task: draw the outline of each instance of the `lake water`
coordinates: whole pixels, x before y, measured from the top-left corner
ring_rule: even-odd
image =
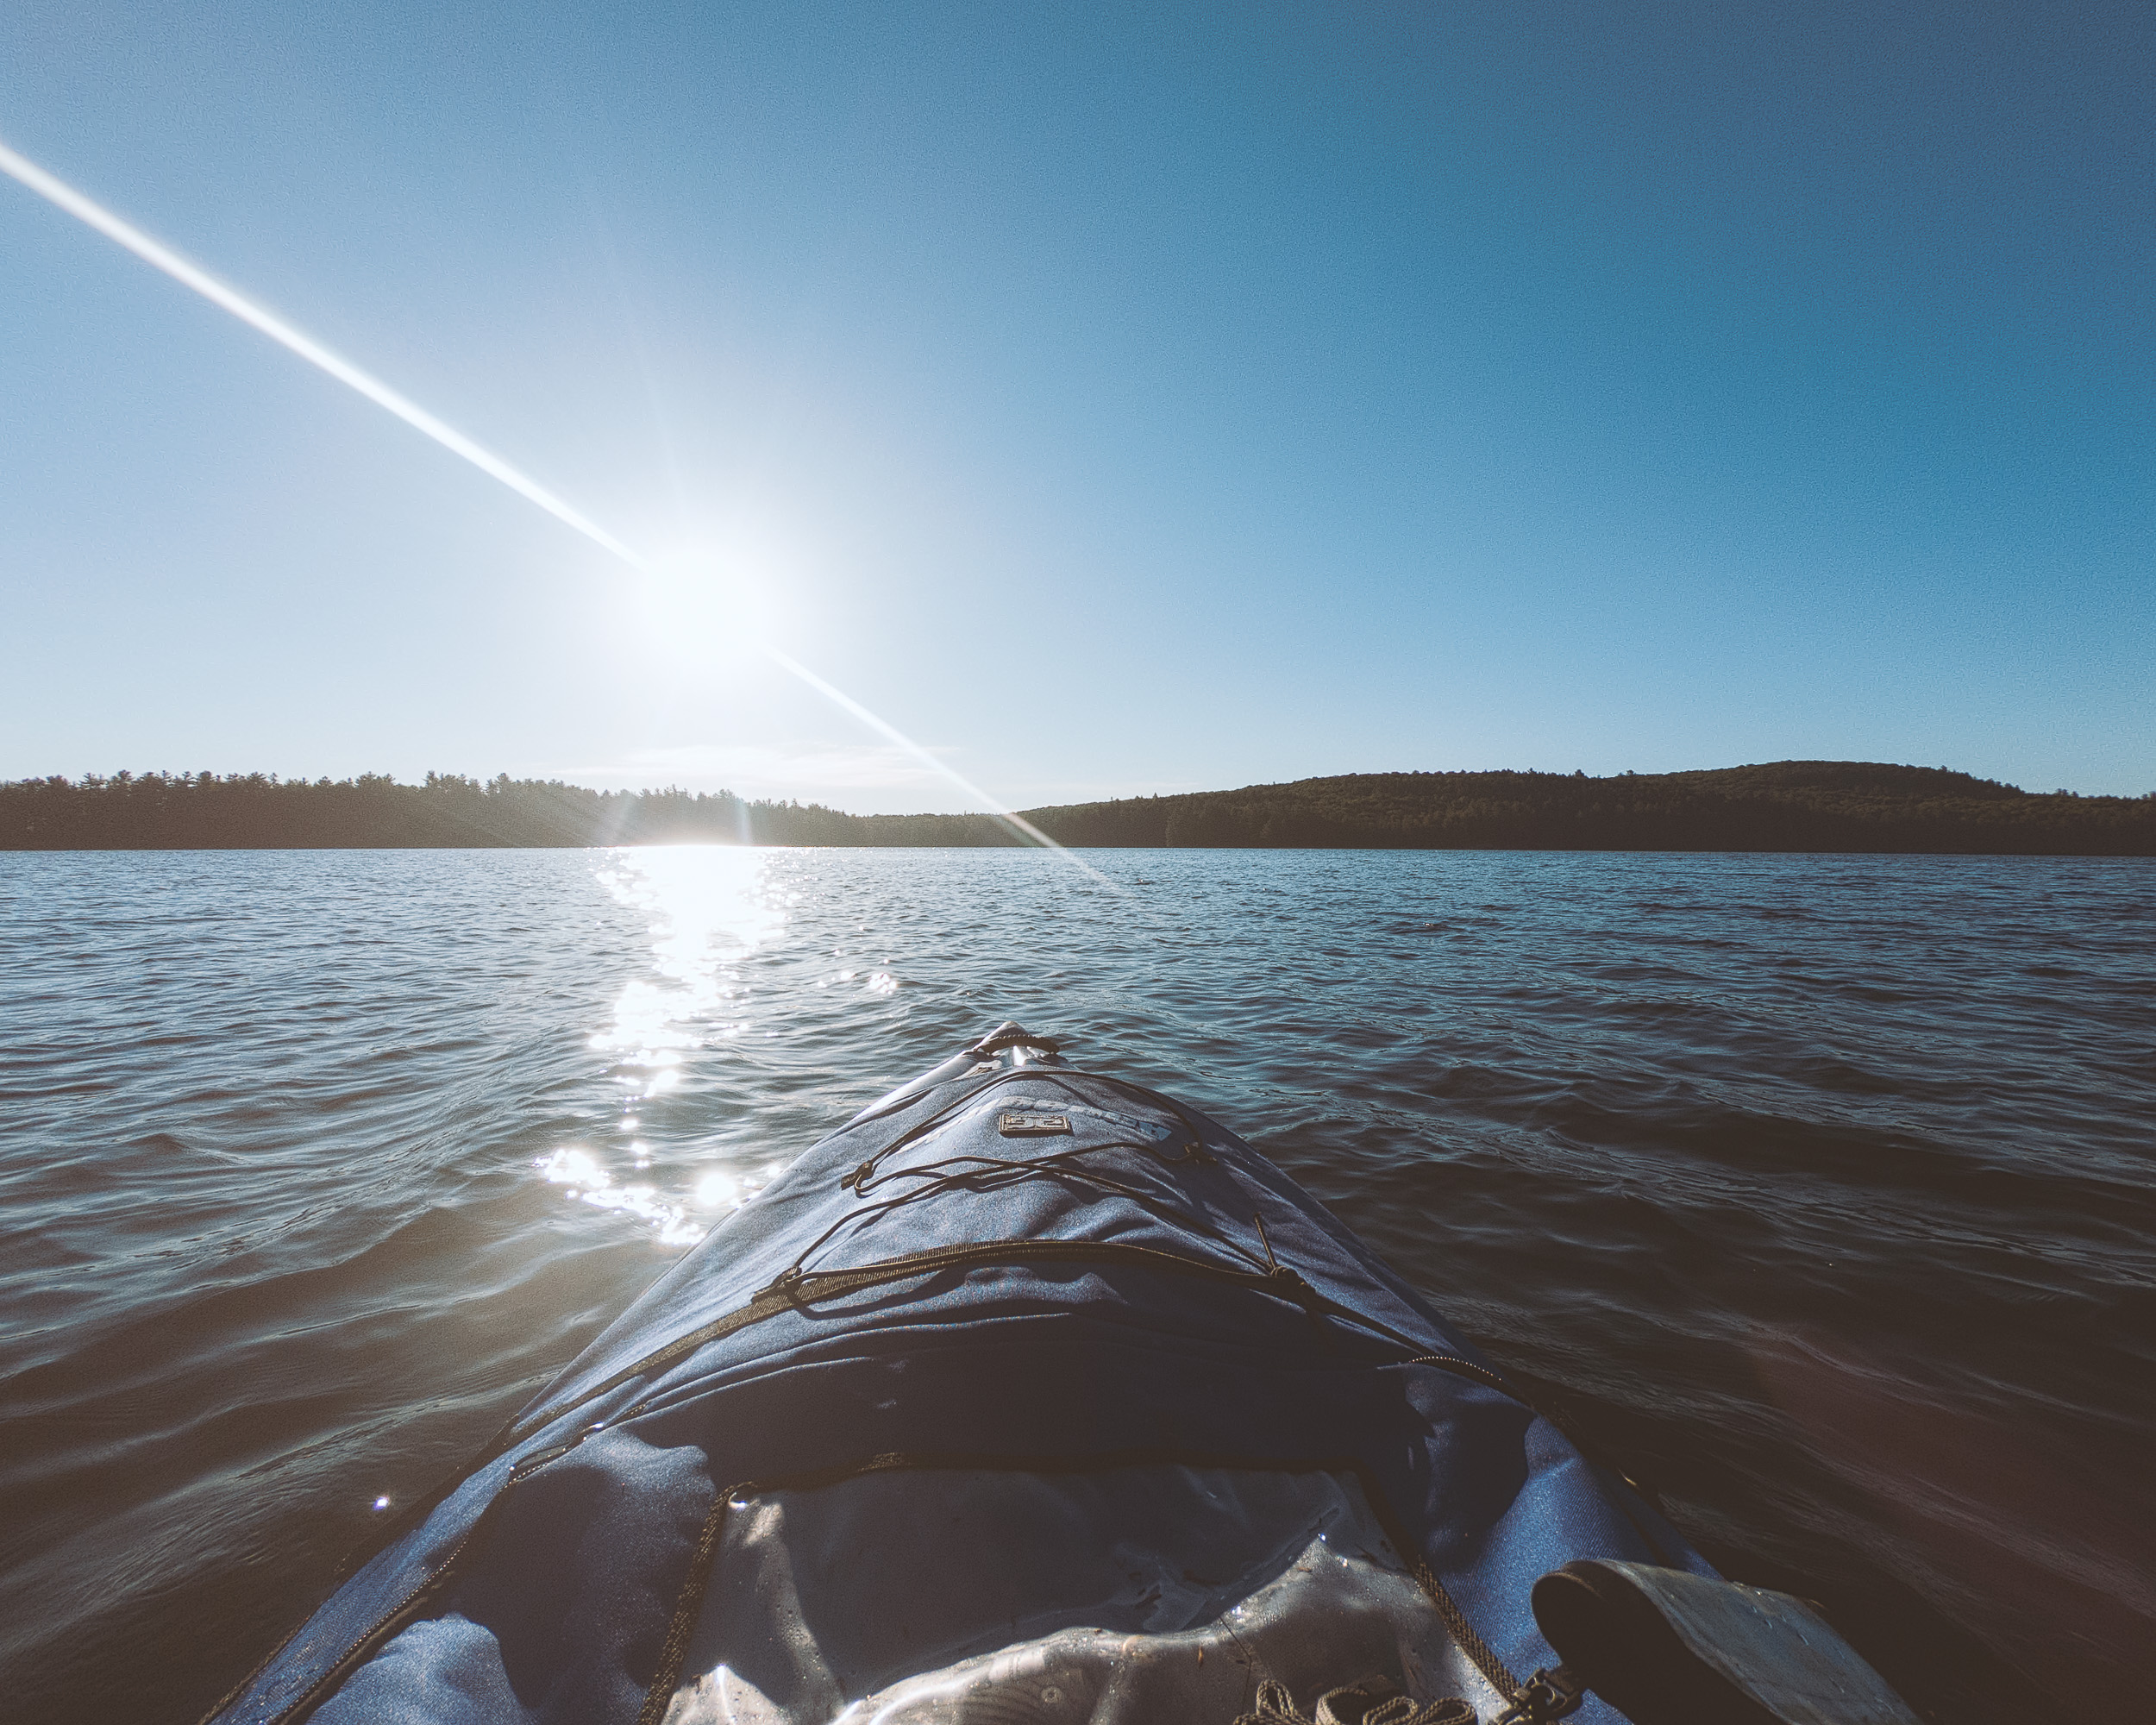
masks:
[[[2141,861],[1442,853],[1092,852],[1107,886],[1041,852],[650,851],[20,854],[0,856],[0,1684],[9,1717],[54,1722],[190,1720],[253,1665],[391,1513],[454,1468],[676,1253],[792,1157],[874,1095],[1007,1016],[1210,1112],[1288,1168],[1570,1422],[1661,1492],[1681,1524],[1732,1572],[1815,1597],[1928,1716],[1963,1722],[2134,1715],[2156,1686],[2156,867]]]

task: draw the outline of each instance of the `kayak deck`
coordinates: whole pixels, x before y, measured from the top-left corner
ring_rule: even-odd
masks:
[[[1623,1482],[1590,1463],[1309,1195],[1225,1128],[1163,1095],[1067,1063],[1047,1040],[1008,1025],[869,1107],[815,1147],[672,1268],[521,1414],[489,1452],[318,1610],[215,1716],[222,1721],[631,1722],[1218,1719],[1369,1678],[1425,1709],[1454,1698],[1484,1722],[1539,1705],[1532,1675],[1557,1663],[1529,1606],[1537,1578],[1583,1557],[1714,1571]],[[1620,1716],[1589,1696],[1576,1716],[1605,1725]]]

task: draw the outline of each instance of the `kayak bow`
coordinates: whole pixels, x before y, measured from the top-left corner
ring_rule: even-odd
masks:
[[[1592,1725],[1625,1717],[1558,1658],[1535,1606],[1601,1670],[1653,1640],[1652,1622],[1709,1622],[1662,1663],[1712,1667],[1716,1608],[1783,1597],[1731,1587],[1620,1477],[1590,1461],[1332,1215],[1233,1133],[1167,1095],[1066,1063],[1054,1043],[1008,1024],[868,1107],[818,1145],[659,1278],[473,1465],[323,1605],[212,1716],[222,1725],[567,1722],[667,1725],[1181,1721],[1258,1725],[1535,1725],[1570,1712]],[[1760,1686],[1741,1672],[1702,1678],[1710,1717],[1743,1720]],[[1755,1716],[1906,1722],[1909,1715],[1856,1662],[1883,1697],[1867,1710]],[[1652,1725],[1649,1686],[1604,1685]],[[1613,1638],[1611,1612],[1648,1613]]]

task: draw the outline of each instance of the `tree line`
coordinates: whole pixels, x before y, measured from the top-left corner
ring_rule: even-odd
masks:
[[[1029,809],[1025,818],[1059,843],[1075,846],[1952,852],[2156,856],[2156,794],[2139,798],[2038,794],[1948,769],[1859,762],[1789,762],[1722,769],[1603,777],[1517,771],[1353,775],[1227,790]],[[345,780],[281,780],[273,775],[120,774],[0,783],[0,850],[547,847],[693,843],[849,846],[1006,846],[1025,842],[987,814],[854,815],[813,803],[745,800],[729,792],[601,791],[559,781],[430,774],[417,786],[373,774]]]

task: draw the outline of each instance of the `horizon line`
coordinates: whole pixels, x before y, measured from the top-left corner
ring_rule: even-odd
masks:
[[[392,773],[360,772],[341,778],[281,775],[273,772],[218,773],[123,768],[109,775],[85,773],[75,779],[58,773],[0,781],[0,789],[15,790],[54,785],[81,790],[141,783],[243,785],[253,783],[310,789],[350,787],[373,783],[408,790],[469,787],[483,794],[503,788],[555,788],[602,797],[684,797],[756,806],[813,809],[856,820],[1000,818],[980,809],[916,810],[882,813],[861,813],[793,794],[748,795],[727,787],[697,790],[676,782],[608,787],[588,785],[561,778],[516,778],[503,771],[490,779],[429,769],[423,779],[404,781]],[[1222,795],[1360,779],[1514,777],[1604,782],[1728,774],[1775,768],[1872,768],[1946,776],[2030,797],[2061,796],[2086,800],[2156,800],[2156,793],[2080,793],[2064,787],[2044,793],[1946,765],[1819,757],[1784,757],[1778,760],[1645,772],[1627,768],[1597,774],[1575,769],[1503,767],[1367,769],[1190,790],[1100,795],[1008,812],[1028,814],[1108,804]]]

